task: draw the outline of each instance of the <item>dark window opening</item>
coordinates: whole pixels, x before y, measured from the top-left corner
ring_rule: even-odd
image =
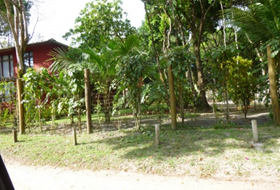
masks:
[[[25,71],[29,68],[33,68],[34,67],[33,56],[33,52],[26,52],[24,55],[24,67]]]
[[[13,60],[13,56],[11,55],[3,55],[5,56],[0,56],[0,78],[3,78],[14,77]]]

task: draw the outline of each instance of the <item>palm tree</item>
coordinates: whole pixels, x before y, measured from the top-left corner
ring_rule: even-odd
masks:
[[[245,8],[236,7],[225,11],[229,19],[231,18],[230,24],[234,25],[238,27],[248,35],[248,39],[254,43],[259,44],[262,46],[266,46],[267,52],[268,66],[268,70],[271,100],[272,100],[272,107],[274,119],[275,124],[280,125],[280,120],[279,103],[277,91],[276,74],[275,69],[276,61],[275,56],[279,57],[279,48],[274,47],[279,47],[280,43],[279,39],[280,35],[280,0],[253,0],[253,2]]]
[[[105,121],[110,121],[112,106],[112,101],[111,97],[112,93],[112,87],[111,89],[112,84],[115,74],[115,69],[116,63],[114,59],[115,55],[115,50],[117,46],[115,42],[112,42],[102,48],[99,52],[97,52],[91,48],[74,48],[69,51],[63,50],[65,49],[58,48],[50,52],[50,55],[53,57],[54,63],[49,67],[52,72],[58,71],[63,69],[88,68],[92,74],[91,76],[97,81],[96,85],[98,85],[98,91],[101,95],[103,97],[103,101],[101,103],[102,110],[105,115]]]

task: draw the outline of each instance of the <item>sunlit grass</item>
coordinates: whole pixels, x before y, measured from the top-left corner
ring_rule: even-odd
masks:
[[[260,173],[265,176],[273,175],[279,178],[280,162],[280,140],[279,129],[267,126],[259,127],[259,139],[261,146],[257,147],[251,143],[252,139],[252,132],[250,128],[246,127],[222,129],[207,128],[179,129],[175,131],[170,130],[170,126],[162,126],[160,136],[161,145],[157,146],[154,145],[155,132],[152,126],[143,127],[141,131],[135,131],[134,129],[108,130],[95,130],[93,134],[88,135],[84,132],[77,135],[78,142],[78,146],[73,146],[73,142],[72,135],[62,135],[54,134],[50,131],[43,134],[29,134],[18,136],[19,142],[13,144],[12,133],[0,134],[0,146],[1,154],[7,159],[16,160],[26,164],[39,165],[50,165],[62,167],[79,168],[83,168],[95,170],[106,169],[162,174],[163,175],[187,175],[201,177],[210,177],[217,176],[224,179],[233,178],[241,178],[253,176]]]

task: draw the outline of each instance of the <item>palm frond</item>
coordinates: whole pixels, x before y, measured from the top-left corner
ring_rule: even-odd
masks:
[[[225,10],[225,14],[230,21],[228,22],[230,25],[234,25],[238,27],[243,31],[247,33],[250,39],[254,42],[266,41],[280,34],[279,26],[280,6],[279,1],[275,0],[260,0],[262,1],[255,2],[251,4],[246,8],[235,7],[227,10]]]
[[[53,58],[46,60],[49,61],[53,61],[53,62],[49,68],[52,72],[55,72],[63,69],[64,68],[68,67],[70,65],[75,63],[75,59],[74,61],[69,55],[68,51],[63,48],[55,48],[55,49],[51,51],[48,55],[49,55]]]

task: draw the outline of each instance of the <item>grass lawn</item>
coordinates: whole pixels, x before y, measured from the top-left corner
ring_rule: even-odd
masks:
[[[206,178],[211,177],[227,180],[242,180],[247,179],[262,180],[280,178],[280,136],[279,129],[272,126],[259,126],[259,144],[252,144],[252,129],[249,127],[238,127],[222,129],[216,129],[213,127],[204,128],[200,127],[188,128],[180,127],[176,130],[172,132],[170,125],[163,125],[161,128],[160,138],[161,144],[156,147],[154,143],[155,134],[153,126],[144,126],[140,132],[130,128],[118,130],[116,128],[107,130],[95,129],[93,134],[87,135],[85,128],[82,133],[77,135],[78,142],[78,146],[73,146],[73,140],[71,133],[63,134],[54,133],[51,131],[45,131],[41,133],[30,133],[18,136],[19,142],[13,143],[12,133],[8,132],[0,134],[0,151],[4,158],[21,162],[24,164],[37,165],[49,165],[57,167],[68,167],[76,169],[107,170],[116,170],[138,172],[165,175],[186,175]]]

